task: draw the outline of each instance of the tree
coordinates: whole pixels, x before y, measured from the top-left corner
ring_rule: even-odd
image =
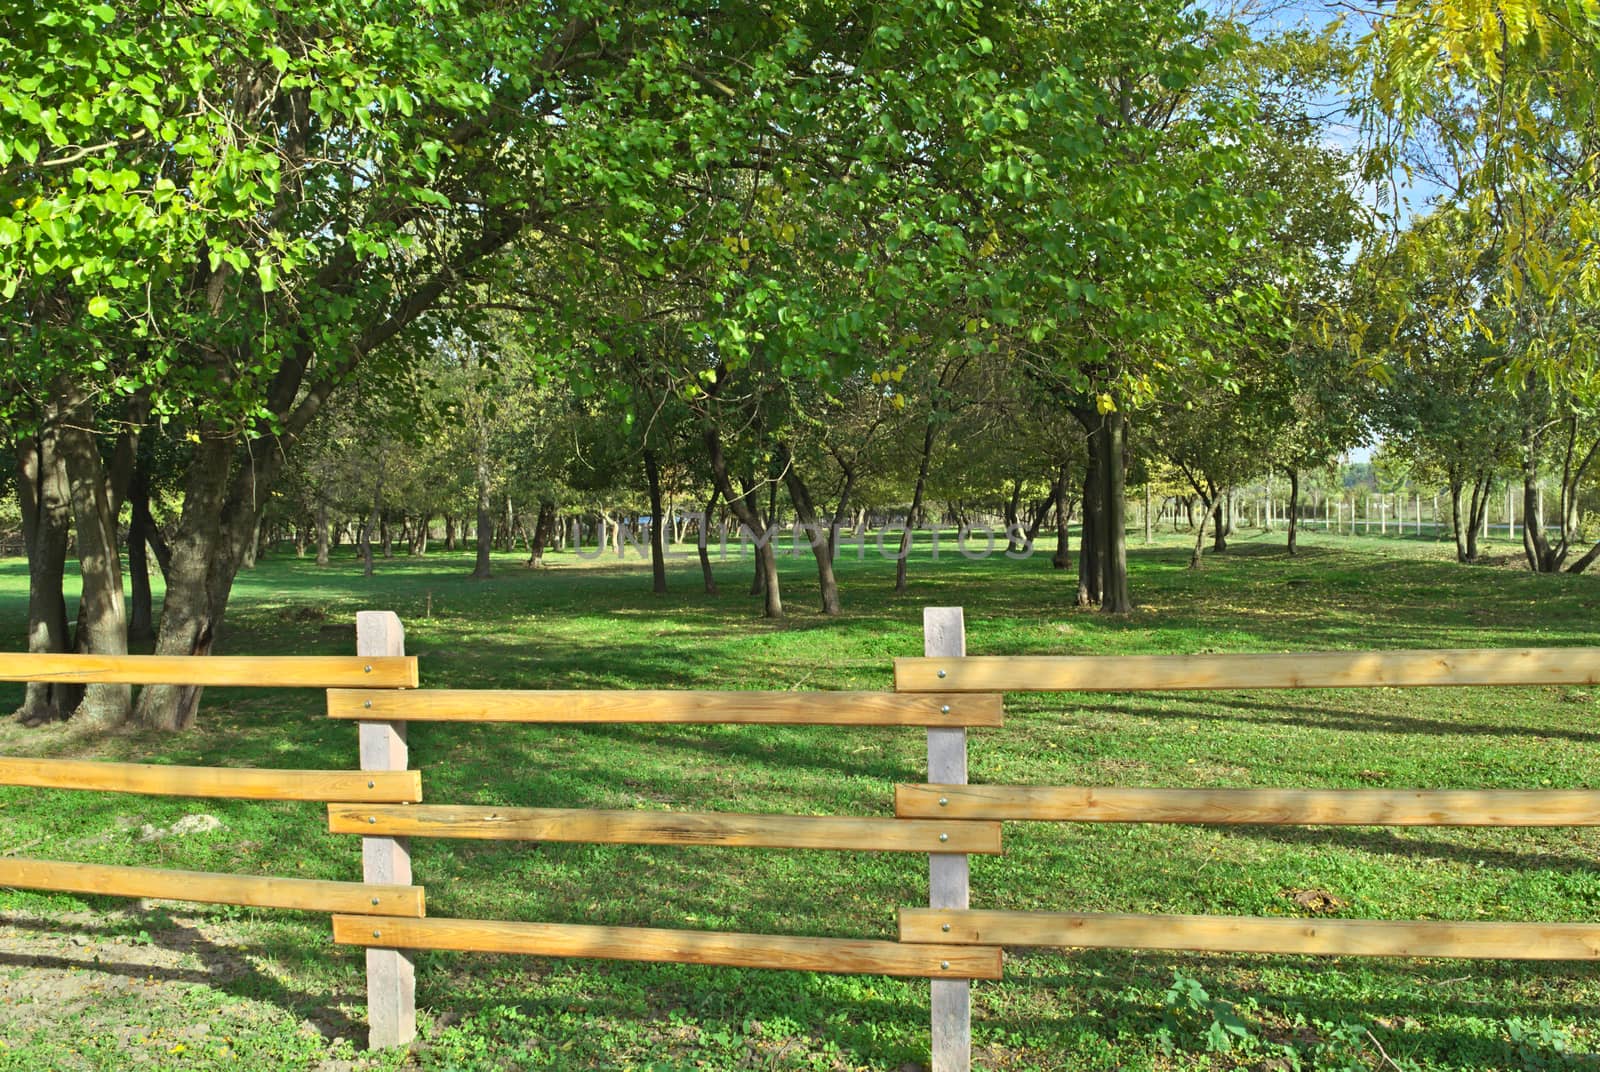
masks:
[[[1484,259],[1463,214],[1440,210],[1402,235],[1394,251],[1375,250],[1356,265],[1358,306],[1369,310],[1368,323],[1349,337],[1349,346],[1361,361],[1375,361],[1374,420],[1397,451],[1403,449],[1420,469],[1441,474],[1449,490],[1458,562],[1477,560],[1479,535],[1493,477],[1510,464],[1512,445],[1518,441],[1517,408],[1505,389],[1503,353],[1485,330],[1478,312],[1493,266]]]
[[[1200,507],[1189,568],[1201,568],[1207,519],[1214,515],[1214,549],[1226,549],[1222,497],[1233,488],[1262,472],[1269,465],[1270,449],[1285,420],[1289,400],[1281,368],[1268,362],[1258,362],[1251,368],[1240,370],[1237,379],[1227,384],[1207,383],[1181,400],[1169,399],[1151,422],[1160,451],[1200,498]]]
[[[1264,227],[1269,203],[1244,181],[1260,117],[1249,87],[1226,77],[1225,58],[1244,40],[1235,26],[1210,22],[1199,11],[1157,0],[1134,5],[1082,4],[1021,20],[1001,48],[1021,64],[991,73],[958,98],[969,139],[952,157],[952,168],[970,168],[963,177],[970,204],[982,205],[977,270],[963,292],[981,303],[983,331],[996,324],[1005,352],[1023,365],[1043,396],[1074,415],[1091,444],[1085,469],[1084,540],[1080,545],[1080,593],[1113,614],[1132,609],[1126,571],[1124,496],[1128,426],[1143,407],[1188,380],[1226,379],[1225,355],[1246,323],[1271,323],[1278,291],[1269,277],[1240,288],[1235,270]]]
[[[506,291],[510,244],[537,233],[537,254],[582,245],[645,275],[664,273],[672,238],[701,197],[695,176],[774,171],[787,155],[804,164],[819,143],[859,148],[880,123],[858,106],[908,55],[963,54],[975,31],[958,10],[931,15],[916,4],[875,8],[871,19],[842,21],[834,6],[799,7],[777,17],[753,8],[686,14],[675,5],[641,5],[624,12],[485,4],[302,4],[286,10],[242,0],[217,6],[44,4],[10,9],[0,57],[0,285],[24,312],[4,340],[17,383],[53,385],[52,403],[78,406],[74,422],[105,433],[142,424],[125,416],[123,400],[136,400],[157,424],[182,413],[192,434],[156,651],[172,655],[209,652],[261,510],[318,414],[359,368],[412,365],[453,325],[447,299],[485,285],[491,301]],[[199,691],[152,685],[139,696],[140,720],[175,729],[193,720]],[[838,176],[834,159],[814,162],[845,204],[875,169]],[[741,315],[717,309],[715,343],[737,358]],[[40,417],[8,395],[4,419],[14,438],[32,434]],[[558,287],[544,310],[559,321],[582,293]],[[115,555],[91,555],[102,591],[113,591]],[[79,495],[84,509],[110,509],[120,489],[103,500]],[[106,517],[79,522],[80,532],[106,531]]]
[[[1374,172],[1401,162],[1422,170],[1443,188],[1484,244],[1492,281],[1479,308],[1488,320],[1499,318],[1510,341],[1508,360],[1512,374],[1536,373],[1589,400],[1600,390],[1600,364],[1595,339],[1600,326],[1600,262],[1592,254],[1600,239],[1600,128],[1595,119],[1600,96],[1594,73],[1600,66],[1600,24],[1591,5],[1560,0],[1401,0],[1379,18],[1363,46],[1366,113],[1376,144]]]

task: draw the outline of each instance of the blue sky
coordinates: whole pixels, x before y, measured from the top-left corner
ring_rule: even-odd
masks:
[[[1243,18],[1262,32],[1285,29],[1304,28],[1320,31],[1341,18],[1343,31],[1354,39],[1369,32],[1377,4],[1341,3],[1330,0],[1196,0],[1204,10]],[[1376,183],[1364,189],[1364,200],[1389,218],[1404,221],[1429,209],[1431,203],[1448,190],[1425,176],[1397,168],[1389,177],[1386,190],[1380,191]],[[1341,87],[1332,89],[1317,102],[1327,117],[1324,142],[1343,149],[1360,150],[1364,135],[1357,120],[1345,113],[1351,101],[1348,93]],[[1356,463],[1370,461],[1376,442],[1349,451],[1348,460]]]

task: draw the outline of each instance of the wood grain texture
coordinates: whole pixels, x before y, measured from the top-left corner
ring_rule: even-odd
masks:
[[[358,913],[376,916],[423,916],[425,891],[420,887],[227,874],[0,857],[0,886],[100,895],[163,899],[333,913]]]
[[[964,823],[932,820],[625,810],[559,809],[457,805],[363,807],[358,804],[330,804],[329,828],[332,833],[472,839],[670,845],[711,845],[848,851],[1000,853],[1001,833],[999,822]]]
[[[973,693],[1028,691],[1134,691],[1498,685],[1593,684],[1600,681],[1600,647],[1545,649],[1475,649],[1363,652],[1317,652],[1282,654],[1131,655],[1123,656],[980,656],[963,658],[895,658],[895,688],[902,693],[940,692]]]
[[[369,1048],[378,1049],[407,1045],[416,1037],[415,965],[409,952],[392,948],[368,948],[365,955],[368,999]],[[407,727],[403,722],[359,721],[357,739],[361,770],[372,772],[404,770],[408,767]],[[408,884],[413,880],[409,844],[405,839],[385,837],[363,837],[362,842],[363,879],[370,884]],[[368,660],[401,657],[404,653],[404,628],[397,615],[389,611],[362,611],[357,613],[356,644],[358,657]]]
[[[371,946],[381,944],[397,948],[467,951],[638,961],[667,962],[849,974],[870,974],[938,978],[1000,978],[1000,950],[971,946],[908,944],[888,941],[689,931],[644,928],[433,918],[405,921],[333,916],[334,940],[339,943]]]
[[[208,686],[289,687],[373,689],[414,688],[418,685],[418,669],[415,657],[366,658],[339,656],[174,656],[0,653],[0,681],[56,681],[77,683],[170,684]]]
[[[930,1042],[931,1072],[971,1072],[971,1012],[970,983],[966,980],[933,979],[930,983]],[[929,903],[932,907],[966,909],[970,903],[970,868],[968,856],[936,852],[929,857]],[[928,777],[933,781],[948,783],[967,783],[968,773],[967,741],[965,728],[930,727],[927,732]],[[928,657],[964,657],[966,653],[964,610],[960,607],[925,607],[924,612],[924,651]]]
[[[905,818],[948,818],[954,820],[1014,820],[1125,823],[1543,827],[1600,825],[1600,790],[1160,789],[1099,787],[950,785],[925,784],[896,786],[896,814]]]
[[[997,695],[898,695],[894,693],[847,691],[815,692],[643,690],[582,691],[578,690],[474,690],[432,689],[398,693],[329,690],[328,715],[333,718],[432,721],[571,723],[807,724],[812,725],[1001,726],[1003,700]]]
[[[421,799],[421,777],[419,771],[399,771],[369,774],[355,771],[283,770],[178,766],[57,759],[0,757],[0,785],[176,796],[270,800],[403,802]]]
[[[902,908],[899,916],[901,941],[1010,946],[1036,946],[1328,955],[1543,960],[1600,960],[1600,924],[1405,921],[1031,912]]]

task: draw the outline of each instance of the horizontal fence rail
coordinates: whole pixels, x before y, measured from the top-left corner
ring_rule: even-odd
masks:
[[[200,686],[283,687],[373,689],[415,688],[419,682],[416,657],[302,656],[173,656],[0,653],[0,681],[185,685]]]
[[[896,815],[912,819],[1061,821],[1104,823],[1547,827],[1600,825],[1600,790],[1173,789],[1043,786],[944,785],[921,784],[896,786]]]
[[[503,807],[464,805],[437,805],[398,807],[364,807],[348,804],[329,805],[329,826],[332,833],[396,836],[666,845],[710,845],[823,850],[997,854],[1001,852],[1001,823],[850,817]]]
[[[651,690],[472,690],[438,689],[383,693],[334,689],[328,692],[327,711],[330,718],[361,720],[562,723],[633,723],[854,725],[941,727],[998,726],[1002,724],[1002,698],[998,695],[918,695],[857,691],[820,692]]]
[[[1027,691],[1133,691],[1586,684],[1600,683],[1600,648],[1578,647],[1561,649],[1468,649],[1413,651],[1171,655],[1078,656],[972,656],[953,658],[895,658],[895,689],[903,693],[947,692],[972,693]]]
[[[905,907],[900,910],[900,939],[907,942],[943,942],[1007,946],[1139,949],[1247,953],[1536,960],[1600,960],[1600,924],[1501,922],[1382,921],[1188,915],[1145,915],[967,910],[957,911]]]
[[[421,800],[421,777],[418,771],[377,772],[197,767],[58,759],[0,757],[0,785],[73,790],[90,790],[152,795],[297,801],[405,802]]]
[[[0,886],[83,894],[185,901],[333,913],[421,917],[424,913],[424,890],[418,887],[261,876],[250,876],[152,868],[0,857]]]
[[[935,945],[860,939],[780,936],[625,927],[433,918],[406,920],[333,916],[334,939],[336,943],[389,948],[465,951],[711,965],[849,974],[878,974],[909,977],[999,979],[1002,954],[996,947]]]

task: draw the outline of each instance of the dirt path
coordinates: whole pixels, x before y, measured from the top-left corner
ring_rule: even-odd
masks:
[[[359,995],[309,994],[290,981],[271,950],[251,944],[260,924],[189,915],[144,902],[106,914],[65,911],[54,915],[12,911],[0,915],[0,1069],[222,1068],[304,1069],[310,1072],[346,1072],[379,1066],[354,1049],[365,1029],[345,1012],[359,1007]]]

